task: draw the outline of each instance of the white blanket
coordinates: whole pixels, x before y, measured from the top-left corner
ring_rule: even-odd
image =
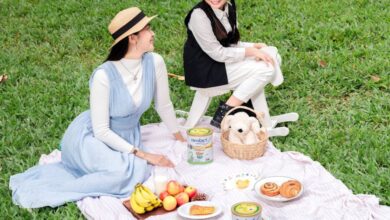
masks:
[[[372,195],[355,195],[339,180],[333,176],[320,164],[297,152],[280,152],[269,141],[266,153],[263,157],[250,161],[243,161],[231,159],[224,154],[219,140],[220,136],[218,133],[214,134],[214,162],[207,165],[189,165],[186,160],[187,145],[174,140],[163,124],[151,124],[142,127],[142,137],[144,145],[149,147],[151,152],[166,154],[176,165],[175,169],[154,168],[154,172],[164,172],[172,178],[189,185],[197,187],[199,191],[204,192],[210,196],[211,200],[223,206],[223,214],[214,219],[231,219],[230,206],[241,201],[255,201],[261,204],[263,208],[262,216],[266,220],[285,220],[324,219],[328,220],[341,219],[351,220],[390,219],[390,207],[379,205],[379,199]],[[222,183],[226,177],[244,173],[257,174],[261,178],[272,176],[288,176],[300,180],[304,186],[304,192],[300,198],[289,202],[269,202],[257,197],[253,191],[233,189],[225,192]],[[98,198],[86,198],[76,203],[87,219],[135,219],[123,205],[121,200],[113,197],[100,197]],[[56,150],[49,155],[42,155],[39,164],[60,161],[60,152]],[[175,211],[167,214],[148,218],[148,220],[156,220],[165,219],[170,220],[181,219]],[[153,175],[144,184],[153,189]]]

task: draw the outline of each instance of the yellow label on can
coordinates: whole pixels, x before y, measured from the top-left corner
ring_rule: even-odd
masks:
[[[193,129],[189,129],[188,132],[189,135],[200,136],[210,135],[212,132],[212,130],[208,128],[191,128]]]
[[[232,210],[233,214],[237,216],[244,217],[252,217],[258,215],[261,211],[261,206],[258,204],[254,202],[241,202],[234,205],[233,204]]]

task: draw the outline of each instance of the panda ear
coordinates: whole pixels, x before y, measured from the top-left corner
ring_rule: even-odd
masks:
[[[228,115],[224,117],[222,127],[223,130],[228,130],[230,128],[230,124],[231,120],[233,117],[232,115]]]
[[[258,120],[253,117],[250,117],[251,125],[252,132],[253,130],[255,133],[259,133],[260,131],[260,125]]]

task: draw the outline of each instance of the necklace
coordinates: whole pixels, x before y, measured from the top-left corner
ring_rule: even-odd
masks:
[[[126,69],[126,71],[130,73],[131,76],[133,76],[133,80],[136,81],[138,78],[138,72],[139,72],[137,68],[137,70],[132,72],[133,71],[131,71],[126,67],[122,61],[123,60],[118,61],[120,62],[122,66]]]

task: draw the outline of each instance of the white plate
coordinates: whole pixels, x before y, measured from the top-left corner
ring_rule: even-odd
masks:
[[[187,203],[181,206],[177,209],[177,213],[182,217],[190,219],[205,219],[214,217],[218,215],[222,212],[222,208],[214,202],[208,201],[196,201],[188,203]],[[215,212],[211,214],[207,215],[198,215],[200,216],[190,215],[189,209],[190,210],[191,205],[211,206],[214,206],[215,208]]]
[[[258,176],[257,174],[247,173],[240,173],[242,174],[238,174],[230,176],[229,176],[223,179],[222,184],[224,190],[227,191],[233,189],[239,189],[237,185],[237,181],[247,181],[249,182],[247,187],[240,189],[242,190],[244,190],[249,189],[249,190],[253,189],[253,187],[255,183],[258,178]]]
[[[279,185],[280,186],[285,182],[289,180],[296,180],[296,179],[288,177],[280,176],[275,176],[273,177],[268,177],[260,180],[256,182],[254,186],[254,190],[258,196],[266,200],[282,202],[289,201],[297,198],[301,196],[304,190],[304,187],[302,183],[301,184],[301,190],[298,194],[297,196],[291,198],[287,198],[280,196],[282,195],[272,196],[274,197],[268,196],[263,194],[260,189],[263,184],[267,182],[273,182]]]

